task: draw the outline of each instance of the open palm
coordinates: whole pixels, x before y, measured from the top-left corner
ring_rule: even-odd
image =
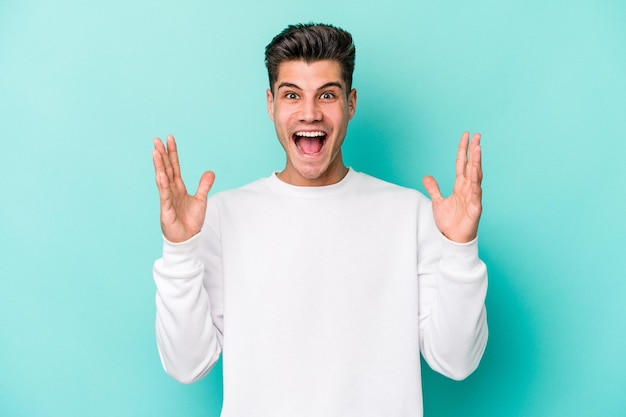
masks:
[[[158,137],[154,141],[153,160],[157,186],[160,198],[160,213],[161,225],[164,237],[171,242],[182,242],[189,239],[200,232],[204,221],[207,204],[207,196],[213,184],[215,176],[209,170],[202,175],[197,191],[194,196],[188,194],[184,183],[182,179],[175,139],[170,134],[167,138],[167,149]]]
[[[465,132],[462,136],[459,144],[456,162],[456,177],[452,193],[449,197],[444,198],[435,179],[431,176],[425,176],[423,183],[432,200],[435,223],[442,234],[452,241],[463,243],[473,240],[477,235],[478,226],[482,210],[482,172],[480,138],[480,134],[474,134],[470,143],[469,133]]]

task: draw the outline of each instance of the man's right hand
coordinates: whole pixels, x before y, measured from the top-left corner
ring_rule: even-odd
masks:
[[[159,138],[154,138],[154,144],[153,159],[157,186],[160,197],[160,218],[163,235],[168,241],[176,243],[186,241],[200,232],[205,218],[207,203],[207,196],[214,182],[215,176],[213,172],[207,171],[201,177],[197,191],[194,196],[189,195],[182,179],[175,140],[173,136],[167,135],[167,149]]]

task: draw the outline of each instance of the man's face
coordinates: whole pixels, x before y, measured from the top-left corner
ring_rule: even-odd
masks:
[[[347,171],[342,159],[341,148],[347,129],[348,122],[352,119],[356,106],[356,90],[347,91],[347,87],[342,78],[341,66],[337,61],[325,60],[308,63],[300,60],[282,62],[279,67],[278,78],[273,87],[274,93],[268,89],[266,94],[269,117],[273,120],[278,138],[286,153],[286,168],[278,175],[281,180],[293,185],[306,186],[317,186],[333,184],[341,180]]]

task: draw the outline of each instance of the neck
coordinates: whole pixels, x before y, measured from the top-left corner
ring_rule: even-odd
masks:
[[[343,163],[340,159],[336,163],[329,166],[327,170],[318,175],[307,175],[302,173],[287,165],[284,170],[277,174],[277,177],[282,181],[291,185],[300,186],[307,186],[311,187],[318,186],[325,186],[335,184],[341,181],[345,177],[348,172],[348,168]]]

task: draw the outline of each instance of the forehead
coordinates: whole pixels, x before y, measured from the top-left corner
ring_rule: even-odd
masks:
[[[279,86],[283,83],[294,84],[302,88],[316,88],[324,85],[330,82],[339,83],[345,90],[345,84],[342,75],[342,69],[340,63],[334,60],[323,60],[308,62],[301,60],[290,60],[282,62],[279,66],[278,71],[276,85]]]

